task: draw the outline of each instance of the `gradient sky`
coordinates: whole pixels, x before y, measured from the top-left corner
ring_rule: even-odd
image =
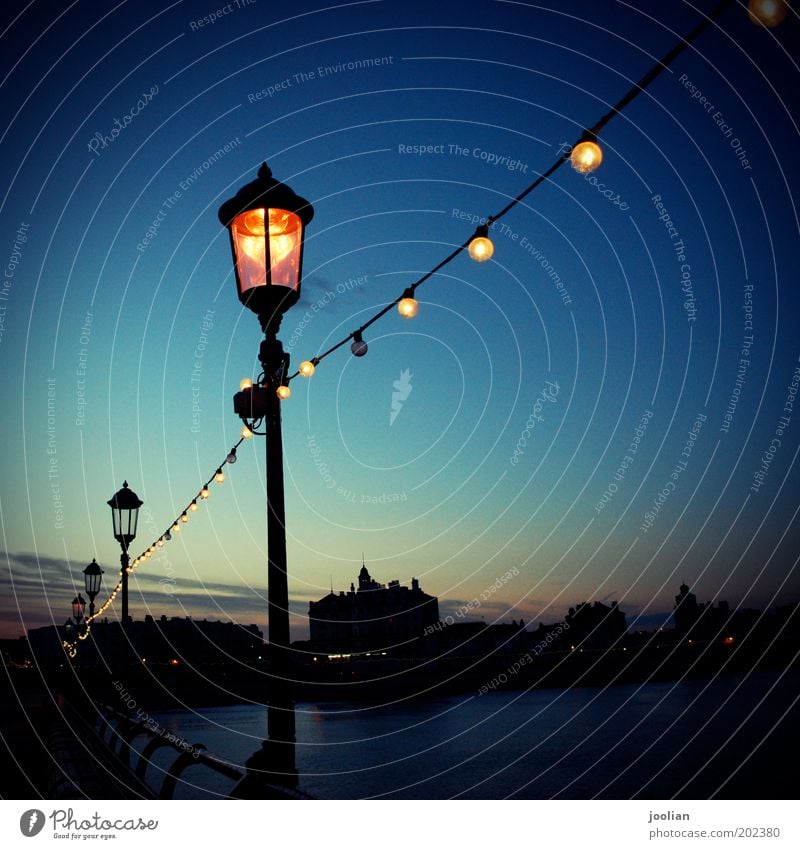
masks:
[[[0,207],[2,431],[0,636],[64,619],[92,556],[114,581],[119,557],[106,502],[126,478],[143,500],[137,555],[181,513],[239,436],[231,399],[242,377],[257,373],[258,321],[237,300],[227,238],[215,210],[267,161],[276,176],[314,203],[315,217],[307,231],[302,301],[284,317],[281,336],[296,365],[344,337],[472,233],[468,218],[497,212],[615,103],[715,2],[665,4],[474,2],[244,3],[46,3],[4,4]],[[463,254],[418,290],[420,315],[410,322],[391,312],[368,332],[369,354],[356,360],[346,347],[323,362],[310,382],[297,379],[283,408],[289,572],[294,637],[305,637],[307,602],[354,581],[363,555],[377,581],[419,579],[446,615],[478,597],[474,617],[554,621],[577,601],[617,599],[629,618],[651,624],[669,610],[684,579],[701,598],[763,609],[800,598],[797,570],[800,412],[790,403],[798,372],[799,163],[797,115],[799,19],[765,31],[736,4],[600,135],[605,159],[592,182],[565,166],[494,227],[495,258],[479,266]],[[182,532],[132,578],[131,611],[266,623],[266,536],[263,440],[242,444],[238,462]],[[411,390],[392,421],[392,392],[406,369]]]

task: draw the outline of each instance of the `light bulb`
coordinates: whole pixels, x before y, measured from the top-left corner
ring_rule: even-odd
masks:
[[[353,335],[353,341],[351,345],[351,351],[355,357],[362,357],[368,352],[368,344],[363,340],[361,332],[357,331]]]
[[[752,23],[756,25],[762,25],[769,28],[773,28],[782,22],[785,18],[788,12],[788,4],[783,0],[749,0],[748,7],[749,17]]]
[[[165,541],[170,541],[172,537],[171,532],[169,530],[165,532],[164,537]]]
[[[472,259],[477,262],[483,262],[491,258],[494,252],[494,244],[488,236],[488,225],[483,224],[477,228],[475,235],[469,244],[468,249],[469,254]]]
[[[157,542],[157,546],[159,547],[163,547],[164,545],[164,541],[163,539],[159,539]]]
[[[315,371],[315,363],[312,361],[303,361],[299,367],[299,374],[302,376],[307,378],[312,376]]]
[[[573,148],[570,157],[571,163],[573,168],[580,173],[584,174],[592,172],[601,164],[603,156],[602,151],[598,144],[593,141],[586,140],[579,143]]]
[[[221,469],[218,469],[216,474],[215,475],[215,479],[217,483],[223,483],[225,479],[225,475],[222,471]]]
[[[203,499],[207,499],[209,497],[210,493],[209,489],[207,487],[203,487],[203,488],[200,493],[200,497]]]
[[[282,385],[277,388],[276,393],[281,400],[285,400],[289,398],[291,394],[291,388],[287,385]]]
[[[252,388],[253,382],[251,378],[245,378],[241,379],[239,386],[242,391]]]
[[[182,530],[177,522],[175,523],[174,523],[171,529],[173,533],[178,533]]]
[[[404,291],[403,296],[396,306],[400,315],[405,318],[414,318],[418,313],[419,305],[414,296],[413,290],[409,288]]]
[[[252,437],[253,433],[248,426],[244,425],[241,429],[240,434],[243,439],[248,439]]]
[[[188,513],[184,512],[181,516],[180,518],[181,522],[186,523],[188,523],[189,519]]]
[[[192,500],[194,501],[190,504],[190,510],[194,512],[198,511],[198,506],[196,500]]]
[[[228,464],[234,464],[237,459],[236,449],[234,447],[225,459]]]
[[[156,550],[156,546],[155,545],[151,545],[150,549],[149,547],[149,552],[153,554]]]

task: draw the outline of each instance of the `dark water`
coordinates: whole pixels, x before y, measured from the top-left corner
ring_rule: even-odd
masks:
[[[794,798],[797,789],[784,784],[779,774],[797,771],[800,673],[763,672],[743,677],[626,686],[461,695],[438,699],[404,701],[378,707],[342,703],[298,704],[297,709],[297,761],[303,791],[322,798],[352,799],[374,797],[429,799],[454,798],[713,798]],[[154,715],[159,722],[189,742],[202,741],[211,752],[239,766],[259,746],[266,729],[266,709],[260,706],[228,706],[186,711],[166,711]],[[185,772],[175,797],[188,798],[228,791],[229,784],[194,765]]]

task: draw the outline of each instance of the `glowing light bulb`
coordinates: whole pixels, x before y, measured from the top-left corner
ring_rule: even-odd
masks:
[[[181,516],[180,518],[181,522],[186,523],[188,523],[189,519],[188,513],[184,512]]]
[[[209,489],[207,487],[203,487],[203,488],[200,493],[200,497],[203,499],[207,499],[209,497],[210,493]]]
[[[215,479],[217,483],[223,483],[225,479],[225,475],[222,471],[221,469],[218,469],[216,474],[215,475]]]
[[[244,391],[253,387],[253,382],[251,378],[246,377],[241,380],[239,384],[240,390]]]
[[[580,173],[585,174],[594,171],[601,164],[603,156],[602,151],[598,144],[593,141],[586,140],[579,143],[574,147],[570,155],[570,160],[573,168]]]
[[[482,225],[477,228],[475,235],[469,244],[468,249],[469,254],[472,259],[477,262],[483,262],[491,258],[494,252],[494,244],[488,236],[488,225]]]
[[[314,374],[315,370],[315,363],[312,361],[303,361],[299,367],[299,374],[304,377],[309,378]]]
[[[277,388],[276,393],[281,400],[285,400],[289,398],[291,394],[291,388],[287,385],[282,385]]]
[[[180,533],[181,529],[178,523],[176,523],[178,522],[174,523],[171,529],[173,533]]]
[[[405,318],[414,318],[418,313],[419,305],[414,296],[413,290],[409,288],[405,290],[402,299],[397,303],[397,308],[400,315]]]
[[[196,512],[198,510],[198,506],[196,500],[192,500],[194,501],[190,504],[190,509],[192,512]]]
[[[351,345],[351,351],[355,357],[362,357],[368,352],[368,346],[366,342],[364,342],[361,332],[357,331],[353,333],[353,341]]]
[[[159,539],[157,542],[157,546],[159,547],[163,547],[164,545],[164,541],[163,539]]]
[[[248,439],[252,437],[253,433],[248,426],[244,425],[241,429],[240,434],[243,439]]]
[[[748,7],[749,17],[752,23],[756,25],[762,25],[768,28],[774,28],[784,20],[788,12],[788,4],[783,0],[749,0]]]

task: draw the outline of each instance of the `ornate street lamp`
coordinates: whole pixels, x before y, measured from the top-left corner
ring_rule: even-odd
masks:
[[[257,383],[245,379],[234,399],[234,410],[243,420],[250,436],[248,421],[263,419],[265,424],[268,549],[268,596],[271,681],[268,710],[268,737],[260,750],[246,762],[252,776],[256,774],[272,783],[296,786],[294,707],[290,691],[288,583],[287,579],[282,440],[280,402],[289,396],[287,381],[289,358],[276,336],[284,312],[297,302],[300,294],[305,226],[313,219],[313,206],[286,185],[275,180],[265,162],[259,170],[257,179],[246,185],[219,209],[219,220],[229,231],[238,296],[242,304],[257,313],[265,338],[261,343],[259,355],[264,377]]]
[[[94,558],[92,561],[83,571],[85,582],[85,591],[89,598],[89,619],[93,618],[95,608],[94,601],[100,589],[103,571]]]
[[[85,603],[85,599],[79,594],[72,600],[72,614],[77,626],[79,626],[84,617]]]
[[[120,544],[122,551],[121,557],[122,621],[123,631],[127,631],[128,621],[128,579],[130,559],[128,553],[128,549],[136,534],[138,519],[138,512],[143,503],[133,491],[128,488],[127,480],[123,482],[123,488],[116,492],[107,503],[112,509],[113,532],[115,538]]]

